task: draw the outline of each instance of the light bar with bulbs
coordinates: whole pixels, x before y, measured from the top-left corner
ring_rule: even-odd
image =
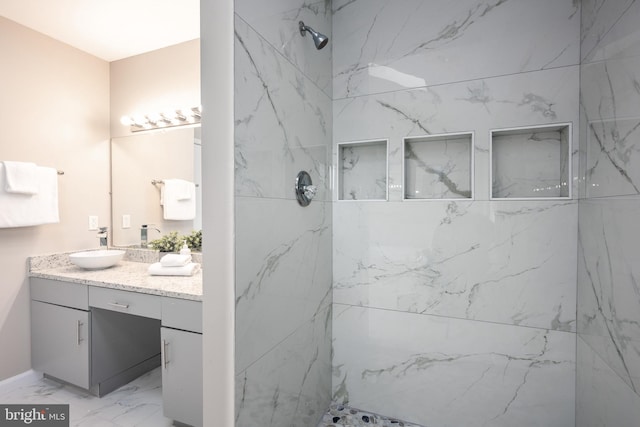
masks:
[[[154,113],[145,115],[123,116],[121,119],[121,123],[126,126],[130,126],[130,131],[135,132],[167,128],[179,126],[200,124],[201,120],[201,114],[202,108],[200,106],[190,108],[188,107],[160,113]]]

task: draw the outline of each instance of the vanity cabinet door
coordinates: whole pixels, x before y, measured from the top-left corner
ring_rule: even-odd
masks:
[[[90,312],[36,301],[32,301],[31,305],[32,337],[32,366],[34,370],[40,371],[48,375],[86,389],[90,387],[89,370],[89,350]]]
[[[199,427],[203,425],[202,395],[202,334],[162,327],[161,330],[163,410],[165,416],[179,422]]]

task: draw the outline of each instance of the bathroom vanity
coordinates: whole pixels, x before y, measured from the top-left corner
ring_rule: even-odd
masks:
[[[147,270],[149,263],[122,261],[114,267],[102,270],[84,270],[69,263],[66,254],[30,258],[31,315],[32,323],[32,367],[48,377],[78,386],[97,396],[103,396],[152,369],[161,366],[163,406],[165,416],[181,423],[196,426],[202,426],[202,273],[187,277],[148,276]]]

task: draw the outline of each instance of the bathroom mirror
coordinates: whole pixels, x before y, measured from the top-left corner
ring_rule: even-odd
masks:
[[[201,191],[201,127],[188,127],[138,133],[122,137],[111,138],[111,157],[112,245],[123,247],[141,246],[140,229],[143,224],[149,224],[148,242],[174,231],[182,235],[202,228]],[[196,186],[196,217],[192,220],[163,220],[163,208],[160,203],[161,182],[155,184],[151,182],[177,178],[193,182]]]

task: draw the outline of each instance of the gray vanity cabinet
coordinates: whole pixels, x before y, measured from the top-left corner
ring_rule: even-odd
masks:
[[[32,337],[32,365],[34,369],[56,378],[86,389],[90,388],[90,346],[91,314],[88,308],[88,300],[86,286],[48,280],[32,278],[31,283],[32,300],[31,305]]]
[[[34,369],[46,373],[51,376],[86,389],[90,388],[89,367],[89,343],[88,334],[90,330],[90,316],[89,312],[36,301],[32,301],[32,364]]]
[[[202,426],[202,339],[201,334],[162,327],[161,332],[163,350],[162,369],[163,410],[165,416],[174,420],[197,427]]]
[[[198,427],[203,425],[202,364],[202,306],[201,302],[167,298],[163,298],[162,306],[163,314],[161,333],[163,409],[165,416],[179,422]]]
[[[197,301],[81,284],[35,277],[31,277],[32,367],[48,376],[80,387],[100,397],[161,364],[164,415],[180,423],[201,427],[203,422],[202,407],[202,302]]]

